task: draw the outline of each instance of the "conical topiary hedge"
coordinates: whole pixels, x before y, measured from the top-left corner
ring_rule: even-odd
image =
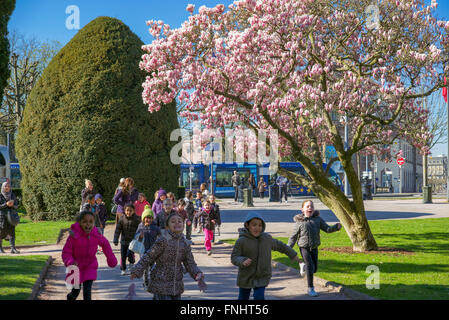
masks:
[[[153,193],[162,186],[175,192],[179,175],[179,168],[170,162],[170,150],[173,144],[169,139],[171,131],[179,127],[174,103],[164,108],[164,112],[150,114],[142,101],[142,85],[145,75],[138,67],[142,54],[141,47],[143,43],[125,24],[115,18],[99,17],[88,24],[54,57],[33,89],[28,99],[17,141],[17,152],[22,173],[23,200],[28,213],[35,219],[72,219],[79,209],[85,177],[92,180],[96,189],[101,193],[108,205],[121,177],[132,177],[139,191],[146,193],[149,201],[153,202]]]

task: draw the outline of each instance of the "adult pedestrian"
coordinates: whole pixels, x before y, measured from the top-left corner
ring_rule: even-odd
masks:
[[[266,186],[266,184],[264,180],[263,181],[263,177],[261,177],[259,182],[258,187],[259,195],[261,199],[264,199],[264,194]]]
[[[284,195],[286,203],[288,203],[288,182],[289,182],[288,178],[287,178],[283,176],[278,176],[277,180],[276,181],[279,186],[280,191],[279,202],[282,203],[282,196]]]
[[[256,182],[253,174],[252,173],[249,175],[248,182],[248,188],[252,189],[251,190],[251,194],[254,195],[254,191],[256,187]]]
[[[120,218],[123,214],[125,205],[130,203],[133,204],[138,198],[139,192],[134,186],[134,180],[129,177],[125,179],[122,189],[118,190],[113,199],[113,202],[117,205],[116,220],[116,224]]]
[[[232,185],[234,188],[235,193],[234,196],[234,201],[237,202],[238,198],[238,188],[241,182],[241,179],[237,171],[234,171],[234,173],[231,179]]]
[[[3,239],[9,237],[11,248],[11,253],[16,254],[20,253],[15,247],[15,226],[11,224],[8,220],[8,214],[9,212],[17,210],[18,206],[18,201],[14,193],[12,192],[11,187],[9,182],[4,182],[1,187],[0,202],[0,253],[5,253],[2,247],[2,243]]]
[[[95,198],[95,196],[97,193],[97,192],[94,188],[92,181],[88,179],[85,179],[85,188],[82,190],[81,195],[81,199],[80,212],[81,212],[83,207],[86,202],[86,199],[88,195],[93,195]]]

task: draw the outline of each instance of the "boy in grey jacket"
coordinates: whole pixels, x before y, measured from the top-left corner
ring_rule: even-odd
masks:
[[[272,238],[269,234],[264,232],[266,225],[262,217],[256,213],[249,213],[246,218],[244,224],[244,228],[239,229],[239,237],[234,246],[231,256],[231,262],[239,268],[237,279],[237,285],[239,288],[239,300],[249,300],[251,289],[254,289],[253,296],[255,300],[265,300],[264,294],[266,286],[268,285],[272,275],[271,262],[271,251],[274,250],[285,254],[291,259],[300,262],[297,253],[291,248],[280,241]]]
[[[320,244],[320,229],[328,233],[338,231],[342,228],[340,222],[330,227],[319,215],[319,211],[314,210],[314,206],[312,201],[308,200],[302,204],[302,214],[297,215],[293,218],[296,223],[292,236],[288,239],[288,247],[289,245],[292,249],[297,241],[300,251],[305,263],[300,266],[301,275],[304,275],[304,267],[307,273],[308,289],[308,295],[315,297],[318,295],[314,290],[313,279],[313,274],[317,271],[318,255],[318,247]]]

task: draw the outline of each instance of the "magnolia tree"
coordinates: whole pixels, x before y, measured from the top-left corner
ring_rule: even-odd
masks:
[[[204,128],[227,128],[237,123],[251,129],[276,130],[279,137],[279,151],[281,156],[290,155],[304,166],[306,174],[302,176],[279,168],[280,173],[294,181],[311,189],[327,207],[331,209],[344,226],[355,251],[375,250],[377,246],[366,218],[360,183],[351,160],[357,152],[389,154],[389,146],[396,138],[406,139],[424,153],[429,151],[426,145],[429,135],[427,127],[427,113],[417,101],[442,87],[443,68],[447,63],[449,23],[437,20],[435,10],[437,6],[435,1],[428,5],[423,0],[383,0],[373,6],[371,0],[241,0],[233,3],[226,10],[224,4],[211,8],[201,7],[196,15],[194,5],[186,6],[191,16],[177,29],[172,29],[161,21],[148,21],[150,32],[155,38],[151,44],[143,46],[144,53],[140,67],[150,73],[143,84],[143,99],[151,112],[159,111],[162,105],[176,99],[185,106],[180,115],[190,121],[201,121]],[[323,164],[323,153],[325,145],[335,147],[337,156],[329,162],[340,161],[352,191],[352,200],[328,179],[328,170]],[[342,132],[343,124],[349,129],[349,143],[345,145]],[[420,85],[422,81],[434,84],[424,92]]]

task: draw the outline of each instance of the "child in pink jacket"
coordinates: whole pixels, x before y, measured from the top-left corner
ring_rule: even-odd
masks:
[[[73,273],[68,272],[66,279],[66,283],[70,283],[73,287],[72,291],[67,296],[67,300],[76,300],[80,292],[81,283],[83,287],[83,296],[84,300],[91,300],[91,293],[93,281],[97,279],[98,262],[96,256],[98,246],[102,247],[104,253],[107,259],[108,266],[112,268],[117,265],[117,260],[107,239],[99,232],[95,226],[95,218],[92,212],[82,211],[77,218],[77,222],[71,226],[69,233],[70,233],[62,252],[62,258],[65,266],[70,268]]]

